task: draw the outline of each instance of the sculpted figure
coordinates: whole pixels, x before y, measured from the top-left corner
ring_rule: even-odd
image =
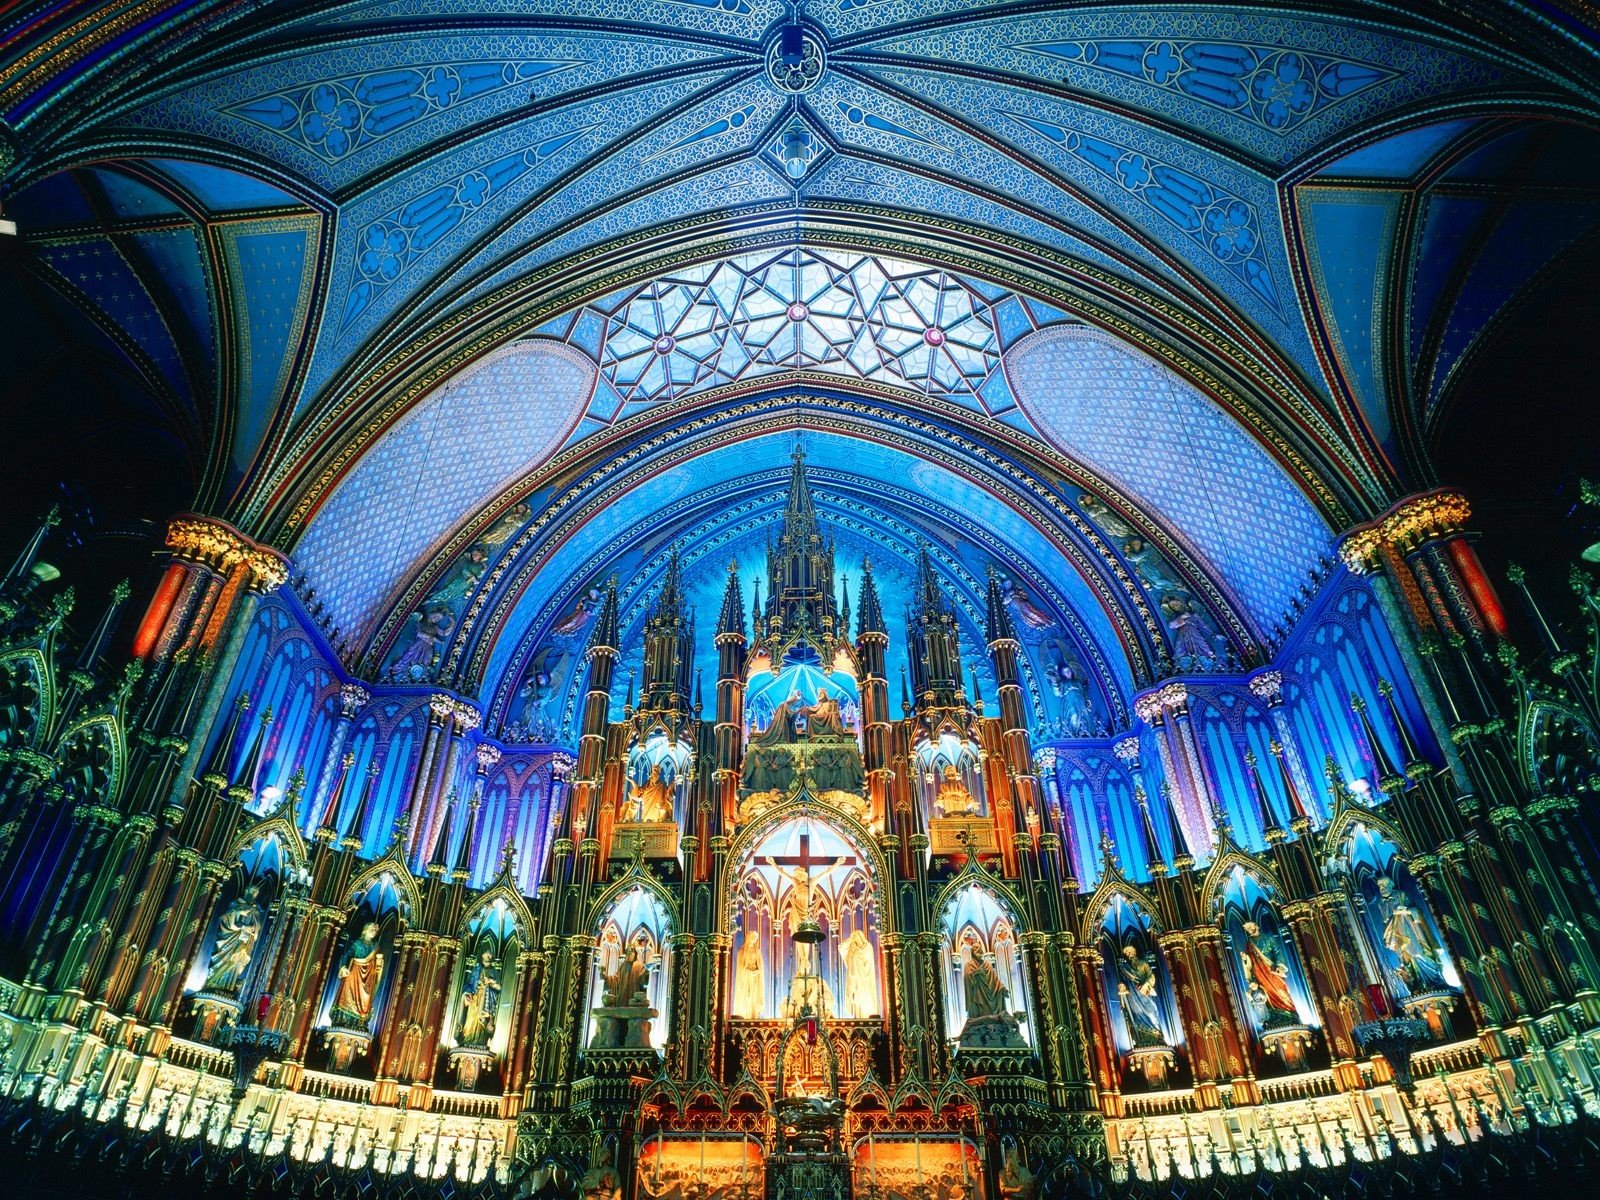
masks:
[[[844,1006],[846,1016],[853,1019],[864,1019],[880,1015],[877,983],[876,958],[870,941],[864,931],[858,928],[847,937],[841,947],[841,954],[844,970]]]
[[[736,959],[736,972],[732,1015],[739,1018],[760,1019],[764,1007],[766,992],[765,965],[758,936],[752,931],[746,933]]]
[[[977,815],[979,805],[970,793],[955,765],[947,764],[944,768],[935,798],[936,809],[944,816],[949,817]]]
[[[374,922],[368,922],[348,947],[338,971],[338,984],[330,1015],[334,1027],[367,1031],[371,1019],[373,1007],[384,966],[384,956],[378,946],[379,926]]]
[[[501,991],[500,983],[491,952],[484,951],[477,962],[469,966],[463,986],[461,1022],[459,1032],[459,1044],[469,1047],[486,1047],[493,1036]]]
[[[218,921],[218,935],[202,990],[220,995],[233,995],[237,993],[261,932],[261,917],[256,901],[258,889],[252,887],[235,899]]]
[[[656,823],[672,821],[672,787],[663,779],[662,764],[658,762],[651,765],[647,780],[642,784],[635,784],[629,792],[629,821]]]
[[[1379,907],[1384,921],[1383,938],[1385,947],[1395,954],[1401,979],[1411,991],[1428,991],[1447,987],[1441,964],[1432,946],[1432,939],[1423,920],[1402,892],[1396,890],[1391,879],[1385,876],[1378,879]]]
[[[1262,931],[1257,923],[1246,921],[1241,925],[1248,941],[1240,956],[1246,979],[1259,988],[1268,1013],[1265,1024],[1296,1022],[1298,1018],[1288,983],[1289,966],[1275,937]]]
[[[996,971],[992,954],[984,953],[974,947],[969,952],[963,972],[966,1011],[969,1018],[1007,1015],[1008,988]]]
[[[1157,994],[1158,980],[1153,960],[1139,956],[1135,945],[1124,945],[1116,964],[1118,977],[1118,996],[1130,1039],[1136,1047],[1166,1044],[1160,1026]]]

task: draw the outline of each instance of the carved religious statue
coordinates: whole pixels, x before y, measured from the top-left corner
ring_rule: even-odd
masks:
[[[1263,931],[1255,921],[1244,921],[1241,927],[1247,939],[1240,958],[1247,984],[1248,997],[1262,1028],[1298,1023],[1299,1019],[1288,984],[1289,967],[1277,938]]]
[[[800,708],[800,714],[805,718],[807,736],[811,739],[840,739],[852,737],[845,725],[838,701],[829,694],[826,688],[819,688],[816,703]]]
[[[338,970],[338,984],[330,1014],[331,1023],[337,1028],[366,1031],[370,1023],[377,992],[384,966],[384,956],[378,945],[379,925],[368,921],[348,947]]]
[[[758,934],[752,928],[746,932],[737,956],[732,1013],[735,1018],[758,1019],[763,1015],[766,992],[765,965]]]
[[[642,784],[636,783],[630,788],[626,820],[639,823],[659,823],[672,821],[672,785],[664,780],[661,762],[651,764],[647,779]]]
[[[1392,879],[1386,876],[1378,878],[1378,905],[1383,922],[1383,945],[1397,957],[1396,972],[1410,992],[1436,991],[1447,987],[1440,962],[1433,948],[1431,936],[1424,922],[1403,893],[1395,889]]]
[[[461,1002],[461,1019],[457,1041],[462,1047],[476,1048],[487,1047],[494,1034],[501,992],[501,987],[492,952],[484,951],[478,961],[468,967],[464,981]]]
[[[934,802],[938,814],[945,817],[974,816],[978,814],[978,804],[969,791],[956,767],[951,764],[945,764]]]
[[[597,1023],[595,1035],[591,1042],[591,1049],[643,1048],[649,1045],[652,1018],[659,1014],[650,1004],[648,993],[652,968],[656,964],[647,960],[648,946],[636,941],[622,956],[613,970],[602,977],[601,1005],[595,1009]]]
[[[969,1019],[1008,1015],[1007,1004],[1009,990],[995,968],[993,955],[973,947],[969,951],[963,973],[966,1012]]]
[[[844,973],[844,1014],[850,1019],[865,1019],[880,1015],[877,981],[876,957],[871,943],[864,931],[858,927],[844,941],[840,950]]]
[[[239,990],[261,932],[261,916],[257,903],[258,889],[252,887],[235,899],[218,920],[218,935],[202,990],[216,995],[235,996]]]
[[[790,936],[806,920],[815,916],[815,884],[845,864],[845,858],[841,856],[820,870],[814,878],[806,867],[781,865],[771,860],[767,860],[780,875],[789,880],[791,886],[781,900],[774,900],[774,928],[782,929],[787,919]],[[798,941],[795,945],[797,975],[816,975],[816,950],[813,944]]]
[[[1158,983],[1153,957],[1140,956],[1135,945],[1124,945],[1116,964],[1118,980],[1117,991],[1129,1038],[1134,1047],[1160,1046],[1166,1044],[1159,1020]]]

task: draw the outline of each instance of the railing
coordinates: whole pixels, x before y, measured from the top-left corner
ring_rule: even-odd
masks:
[[[215,1047],[178,1038],[171,1038],[166,1057],[171,1065],[192,1071],[213,1075],[231,1075],[233,1064],[232,1054]]]
[[[496,1095],[448,1091],[434,1091],[429,1106],[431,1111],[442,1114],[484,1119],[493,1119],[499,1116],[501,1097]]]
[[[1417,1051],[1413,1056],[1412,1065],[1413,1075],[1418,1078],[1436,1074],[1442,1070],[1451,1074],[1475,1070],[1485,1065],[1480,1045],[1476,1039],[1463,1041]]]
[[[1263,1101],[1269,1104],[1304,1100],[1316,1097],[1335,1095],[1338,1090],[1331,1071],[1324,1070],[1302,1074],[1258,1080]]]
[[[1171,1090],[1162,1092],[1124,1095],[1124,1112],[1131,1117],[1148,1117],[1190,1113],[1196,1112],[1192,1090]]]
[[[373,1081],[308,1070],[303,1073],[297,1091],[304,1095],[356,1104],[369,1104]]]

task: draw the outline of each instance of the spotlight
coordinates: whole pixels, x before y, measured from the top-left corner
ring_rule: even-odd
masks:
[[[811,142],[810,135],[803,129],[796,128],[786,131],[783,136],[781,146],[781,157],[787,174],[793,179],[799,179],[804,175],[808,167]]]
[[[4,217],[3,208],[0,208],[0,235],[13,237],[18,235],[18,227],[15,220]]]
[[[798,23],[791,23],[783,26],[780,32],[779,49],[779,58],[784,67],[792,69],[800,67],[804,58],[803,29]]]

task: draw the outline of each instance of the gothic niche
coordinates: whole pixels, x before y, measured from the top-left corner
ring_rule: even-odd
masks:
[[[369,1053],[375,1029],[379,1027],[391,987],[395,940],[406,919],[405,904],[393,875],[385,870],[351,896],[350,915],[338,940],[335,962],[325,993],[319,1022],[330,1069],[346,1074]],[[403,1049],[412,1044],[420,1048],[423,1031],[418,1025],[398,1031]]]
[[[1235,994],[1243,998],[1247,1023],[1265,1053],[1277,1056],[1285,1069],[1293,1073],[1308,1070],[1307,1055],[1313,1040],[1313,1029],[1321,1024],[1304,983],[1303,971],[1291,939],[1278,916],[1270,891],[1255,875],[1236,862],[1216,896]]]
[[[917,774],[915,784],[927,821],[934,854],[958,854],[969,844],[976,853],[989,854],[998,848],[984,792],[981,759],[976,741],[946,726],[936,738],[925,738],[917,743],[914,753]]]
[[[612,848],[612,858],[628,858],[639,847],[648,858],[670,858],[676,856],[683,787],[691,775],[692,757],[687,743],[672,740],[667,733],[658,729],[629,752],[626,787],[617,816],[617,827]]]
[[[1030,1044],[1027,1015],[1028,1002],[1015,916],[987,889],[975,882],[956,891],[946,903],[940,923],[944,942],[946,1025],[958,1041],[958,1052],[972,1050],[1025,1050]]]
[[[803,786],[813,796],[862,820],[868,819],[865,772],[857,736],[860,724],[859,694],[853,652],[844,641],[820,637],[814,645],[803,628],[800,638],[783,648],[760,648],[752,654],[747,671],[747,745],[741,778],[739,818],[748,822]]]
[[[668,1040],[668,1025],[657,1019],[667,1010],[670,993],[670,938],[674,929],[662,896],[641,884],[636,884],[603,908],[595,932],[594,964],[591,970],[589,1052],[662,1050]]]
[[[1406,1013],[1426,1021],[1434,1038],[1443,1042],[1453,1036],[1451,1017],[1457,1006],[1461,982],[1430,909],[1392,841],[1377,830],[1359,821],[1350,824],[1323,869],[1328,886],[1346,893],[1358,913],[1375,969],[1371,972]]]
[[[1175,1015],[1171,982],[1155,943],[1154,919],[1142,906],[1120,892],[1112,892],[1099,917],[1099,946],[1103,963],[1101,974],[1106,990],[1107,1006],[1117,1046],[1129,1068],[1137,1073],[1151,1090],[1166,1090],[1177,1064],[1176,1047],[1181,1044],[1181,1026]]]
[[[234,875],[220,897],[200,954],[194,961],[185,989],[189,994],[194,1038],[214,1043],[224,1027],[238,1021],[241,995],[265,934],[267,920],[283,883],[284,849],[276,832],[255,839],[240,852]]]
[[[815,1017],[878,1021],[884,1012],[876,890],[863,852],[830,823],[803,816],[787,820],[763,835],[740,858],[734,874],[732,905],[734,936],[730,1012],[735,1019],[750,1021]],[[814,922],[823,936],[820,942],[795,941],[794,933],[806,922]]]
[[[461,961],[455,1002],[449,1015],[445,1042],[455,1042],[447,1058],[461,1091],[475,1091],[481,1076],[494,1070],[502,1060],[510,1029],[512,997],[510,984],[516,958],[525,936],[513,911],[501,895],[472,914],[462,940]]]

